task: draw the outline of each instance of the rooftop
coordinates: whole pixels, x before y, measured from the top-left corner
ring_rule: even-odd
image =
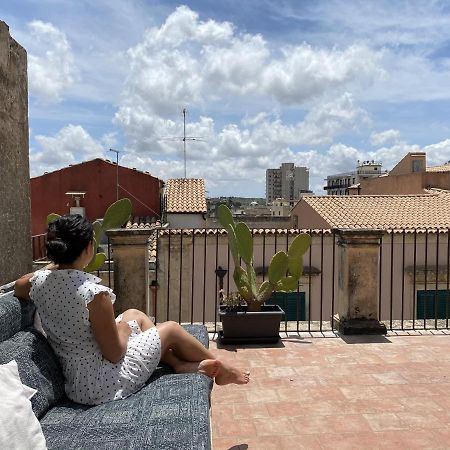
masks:
[[[74,167],[85,165],[101,164],[107,166],[113,166],[117,168],[117,163],[107,159],[101,158],[92,159],[73,164],[68,165],[59,169],[54,170],[35,177],[31,177],[32,180],[40,177],[44,177],[50,174],[67,170],[69,170]],[[142,174],[150,176],[153,178],[156,178],[147,171],[144,171],[134,168],[127,167],[119,164],[119,169],[123,170],[133,171]]]
[[[426,170],[428,172],[449,172],[450,170],[450,161],[449,163],[443,164],[443,165],[427,167]]]
[[[331,335],[327,337],[293,336],[285,337],[277,347],[226,347],[217,349],[216,342],[210,342],[213,353],[224,360],[251,371],[251,383],[246,386],[215,386],[212,393],[212,426],[213,446],[215,450],[352,449],[445,449],[450,441],[450,356],[448,350],[449,330],[433,334],[424,331],[402,336],[391,334],[386,337],[356,336],[343,339]]]
[[[431,189],[420,195],[372,195],[350,196],[317,196],[305,197],[301,200],[311,206],[329,224],[330,228],[359,228],[394,229],[429,228],[448,228],[450,223],[450,191]]]
[[[167,202],[166,213],[206,213],[207,211],[205,192],[205,183],[203,179],[184,179],[168,179],[166,186],[166,196]]]

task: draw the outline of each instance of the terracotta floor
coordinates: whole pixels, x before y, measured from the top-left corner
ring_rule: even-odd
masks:
[[[339,337],[293,336],[283,338],[279,346],[265,347],[224,347],[218,349],[215,341],[210,342],[213,352],[219,357],[241,367],[248,367],[251,371],[251,383],[246,386],[215,386],[212,395],[213,450],[319,449],[450,449],[450,332],[423,332],[422,335],[389,335],[385,337],[356,337],[343,339]]]

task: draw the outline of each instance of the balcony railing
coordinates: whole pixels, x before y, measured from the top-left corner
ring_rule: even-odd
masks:
[[[32,250],[33,260],[34,262],[44,260],[46,259],[46,234],[38,234],[40,235],[36,235],[32,236]]]
[[[389,230],[384,233],[379,248],[378,316],[381,321],[391,330],[448,329],[450,316],[449,262],[450,256],[449,229],[417,230]],[[158,321],[173,320],[183,323],[205,323],[211,332],[217,332],[220,328],[217,315],[219,290],[222,286],[227,293],[236,289],[232,277],[234,268],[225,233],[219,229],[157,230],[157,260],[155,278],[159,289],[154,314]],[[342,270],[337,255],[338,244],[336,230],[304,230],[312,235],[312,246],[304,256],[304,273],[296,291],[292,293],[275,293],[269,301],[280,305],[287,312],[280,331],[309,332],[333,331],[332,318],[338,309],[337,298],[339,277]],[[253,230],[256,269],[260,282],[267,278],[267,269],[271,256],[279,250],[286,250],[291,240],[298,234],[299,230]]]

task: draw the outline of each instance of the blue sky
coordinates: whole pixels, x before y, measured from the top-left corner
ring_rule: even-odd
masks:
[[[187,177],[205,178],[208,195],[265,196],[265,170],[290,161],[310,168],[310,188],[322,195],[325,176],[354,169],[357,160],[373,159],[382,161],[384,170],[392,168],[408,151],[426,151],[429,166],[450,161],[450,2],[428,1],[327,1],[209,0],[180,3],[172,1],[68,0],[19,0],[0,4],[0,18],[10,26],[10,34],[28,50],[30,137],[30,168],[32,176],[96,157],[115,158],[108,148],[120,149],[120,164],[145,170],[164,180],[183,176],[183,145],[177,138],[182,136],[182,107],[187,107],[187,135],[203,139],[187,143]]]

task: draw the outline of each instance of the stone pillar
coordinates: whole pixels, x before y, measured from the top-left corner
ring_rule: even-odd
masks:
[[[122,313],[125,309],[136,308],[149,314],[150,310],[149,283],[149,239],[153,230],[145,229],[119,229],[106,231],[110,241],[114,263],[114,291],[116,295],[115,310],[117,314]]]
[[[335,328],[342,334],[386,334],[386,326],[379,321],[379,253],[383,230],[359,229],[337,229],[339,270],[338,278],[337,313],[333,318]]]
[[[27,70],[27,52],[9,35],[9,28],[6,23],[0,21],[0,178],[1,182],[0,211],[0,285],[13,281],[21,275],[32,270],[30,199],[28,107]]]

